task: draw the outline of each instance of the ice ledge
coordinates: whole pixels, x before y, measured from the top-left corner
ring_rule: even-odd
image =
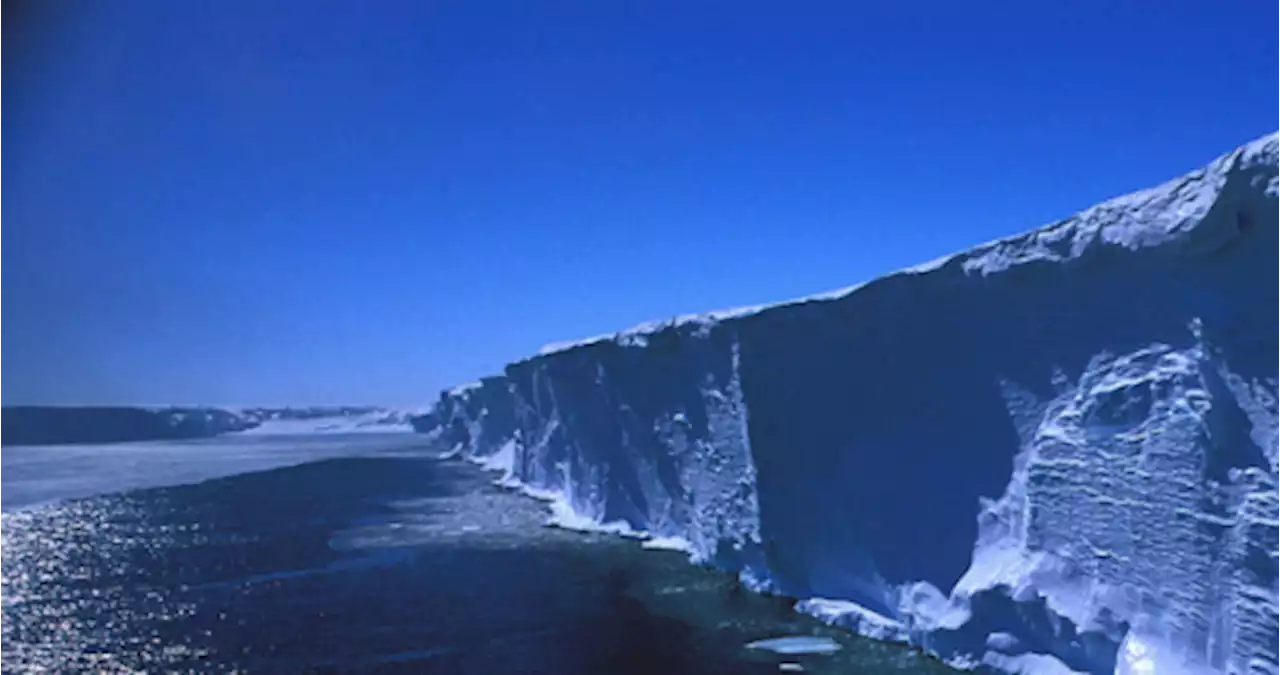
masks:
[[[645,322],[625,330],[573,341],[556,342],[544,345],[535,356],[545,356],[598,343],[612,341],[623,346],[647,346],[647,336],[667,329],[698,325],[709,326],[723,321],[745,317],[776,308],[816,302],[824,302],[842,299],[866,284],[859,284],[835,290],[780,302],[682,315],[668,319]]]
[[[1260,176],[1244,176],[1244,180],[1267,179],[1266,194],[1275,195],[1278,190],[1274,167],[1277,163],[1280,134],[1271,133],[1248,143],[1200,168],[1155,187],[1120,196],[1090,207],[1065,220],[902,269],[863,283],[786,301],[693,314],[642,323],[629,329],[579,340],[550,343],[542,347],[532,359],[610,341],[622,346],[646,346],[648,336],[670,328],[713,325],[795,305],[838,301],[872,283],[899,276],[932,274],[954,264],[966,274],[988,275],[1000,273],[1022,265],[1039,262],[1060,263],[1083,257],[1104,246],[1118,246],[1129,249],[1166,245],[1178,241],[1202,223],[1233,173],[1252,173],[1261,168]]]

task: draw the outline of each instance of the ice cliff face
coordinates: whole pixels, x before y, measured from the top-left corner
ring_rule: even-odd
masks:
[[[1160,187],[1103,203],[1064,221],[835,293],[774,306],[680,318],[578,343],[553,346],[475,385],[444,392],[434,410],[414,423],[450,449],[506,469],[508,480],[559,499],[580,517],[684,542],[695,558],[741,573],[750,584],[802,598],[805,610],[876,637],[910,641],[957,665],[1007,672],[1170,673],[1277,673],[1277,276],[1277,137],[1272,134]]]

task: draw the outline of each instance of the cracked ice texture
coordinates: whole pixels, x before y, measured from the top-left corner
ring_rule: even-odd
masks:
[[[957,665],[1041,672],[1277,672],[1277,138],[1271,134],[1164,185],[1100,204],[1066,220],[833,293],[776,305],[682,317],[576,343],[553,345],[473,388],[447,393],[421,424],[470,457],[511,449],[511,478],[561,496],[581,516],[688,542],[695,557],[740,573],[752,584],[807,598],[825,619],[890,639],[910,639]]]

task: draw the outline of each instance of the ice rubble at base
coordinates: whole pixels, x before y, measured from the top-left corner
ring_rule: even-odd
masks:
[[[494,377],[448,392],[414,424],[452,451],[502,471],[504,483],[551,501],[557,523],[618,532],[681,548],[695,560],[738,573],[748,586],[803,598],[799,609],[869,636],[916,644],[957,666],[1013,673],[1277,673],[1277,301],[1277,137],[1271,134],[1163,186],[1105,202],[1061,222],[837,292],[777,305],[673,319],[586,341],[551,346]]]

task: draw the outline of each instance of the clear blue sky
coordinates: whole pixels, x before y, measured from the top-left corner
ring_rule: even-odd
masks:
[[[3,399],[5,403],[421,403],[449,385],[487,374],[551,341],[584,337],[679,313],[783,299],[839,287],[1068,215],[1098,200],[1168,179],[1277,126],[1277,5],[1274,0],[1005,2],[775,2],[555,1],[287,2],[115,0],[53,4],[5,17],[3,41]]]

